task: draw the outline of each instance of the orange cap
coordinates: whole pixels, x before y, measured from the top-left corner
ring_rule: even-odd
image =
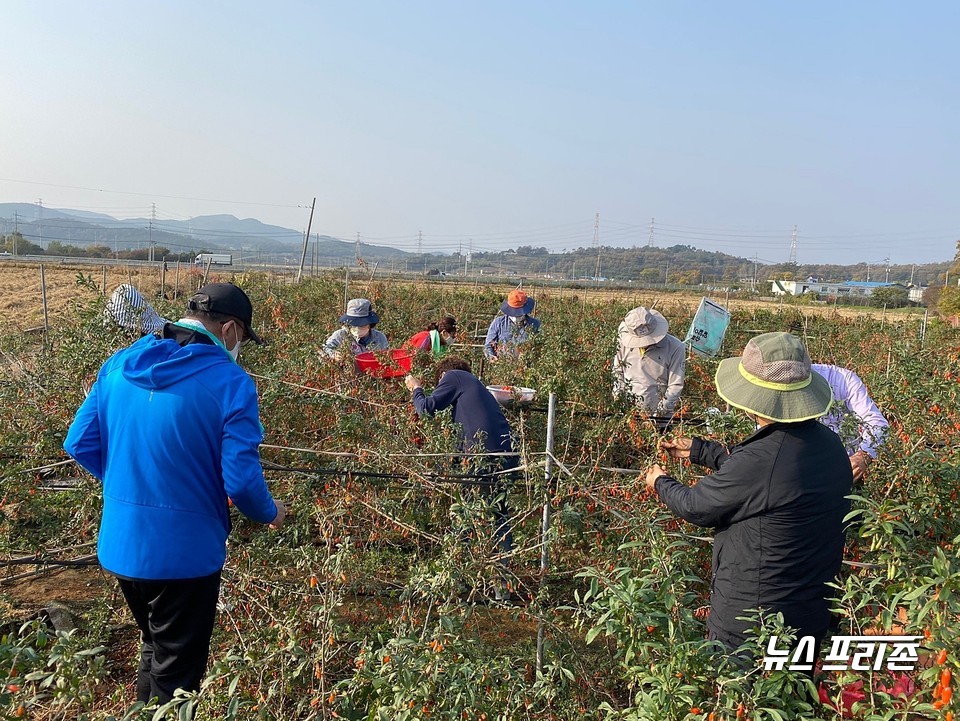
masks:
[[[510,292],[507,297],[508,304],[513,308],[521,308],[526,304],[528,296],[524,291],[518,289]]]

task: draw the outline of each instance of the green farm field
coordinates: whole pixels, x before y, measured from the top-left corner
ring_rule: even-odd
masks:
[[[616,326],[631,306],[656,304],[683,338],[700,296],[530,287],[544,330],[516,362],[483,364],[479,339],[502,299],[504,288],[391,280],[351,281],[349,295],[370,297],[395,345],[444,312],[455,315],[464,331],[460,350],[487,382],[536,388],[533,405],[506,410],[524,459],[524,472],[507,493],[514,515],[515,553],[498,560],[486,512],[450,460],[456,435],[447,418],[416,420],[401,380],[358,376],[351,364],[325,363],[317,353],[343,309],[343,278],[310,278],[299,284],[261,274],[221,275],[246,287],[267,346],[244,350],[240,362],[256,380],[266,438],[261,454],[270,489],[292,507],[288,524],[277,533],[235,517],[208,674],[200,692],[163,711],[133,705],[138,633],[114,582],[92,564],[100,506],[99,484],[68,460],[60,448],[71,418],[102,361],[132,339],[102,324],[102,269],[47,268],[49,333],[24,332],[44,324],[37,266],[0,266],[0,623],[0,714],[4,718],[55,719],[475,719],[951,719],[960,632],[960,516],[956,512],[960,487],[960,331],[915,315],[737,301],[721,355],[737,355],[751,335],[785,329],[805,337],[812,359],[850,367],[860,375],[891,424],[890,436],[856,495],[843,572],[834,590],[837,633],[922,636],[918,668],[896,675],[886,670],[826,673],[815,689],[801,673],[736,667],[716,657],[705,644],[712,532],[675,520],[645,489],[640,472],[659,458],[654,426],[610,393]],[[689,359],[681,422],[670,432],[732,441],[753,430],[746,417],[730,414],[706,428],[706,409],[723,406],[712,385],[716,359]],[[154,298],[161,287],[157,273],[108,272],[106,286],[131,280]],[[492,601],[500,560],[508,564],[512,601]],[[554,453],[547,455],[547,398],[556,397]],[[159,313],[179,316],[169,272]],[[758,643],[779,630],[776,619],[765,620]],[[681,480],[694,480],[695,468],[670,464]],[[428,361],[417,361],[428,388],[434,383]],[[182,292],[199,279],[184,271]]]

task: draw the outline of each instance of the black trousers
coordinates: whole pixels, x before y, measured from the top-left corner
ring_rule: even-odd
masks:
[[[209,576],[193,579],[165,581],[118,579],[121,590],[141,632],[142,644],[137,683],[137,700],[147,702],[156,696],[162,704],[171,700],[178,688],[193,691],[198,690],[206,669],[219,594],[221,572],[217,572]]]

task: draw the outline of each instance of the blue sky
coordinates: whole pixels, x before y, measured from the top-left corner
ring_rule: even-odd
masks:
[[[424,250],[495,249],[537,244],[557,251],[591,245],[598,212],[601,245],[646,245],[653,217],[655,245],[685,244],[773,262],[787,260],[793,225],[797,225],[799,262],[925,262],[951,259],[960,235],[958,110],[960,3],[827,2],[351,2],[87,2],[7,0],[3,14],[4,73],[0,73],[0,202],[43,200],[44,206],[81,208],[123,217],[147,216],[154,202],[160,219],[227,213],[303,230],[312,198],[317,197],[315,232],[415,250],[421,230]]]

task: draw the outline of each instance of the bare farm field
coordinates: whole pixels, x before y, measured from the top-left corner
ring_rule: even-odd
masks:
[[[70,263],[43,266],[48,319],[57,319],[78,299],[78,276],[84,276],[93,286],[109,294],[120,283],[131,284],[150,300],[160,293],[161,279],[167,299],[173,299],[175,289],[180,294],[199,285],[203,278],[199,270],[182,263],[178,272],[172,263],[165,274],[158,267],[145,264],[109,265]],[[0,265],[0,324],[23,330],[44,325],[44,304],[40,266],[36,264],[5,262]],[[539,289],[535,280],[526,287],[539,296],[554,297],[587,305],[625,302],[656,307],[669,315],[672,309],[687,311],[695,310],[702,296],[698,291],[659,291],[655,289],[628,290],[624,289],[544,287]],[[908,311],[885,311],[874,308],[819,305],[795,305],[801,315],[847,318],[885,318],[889,321],[916,320],[916,313]],[[732,310],[771,310],[783,307],[783,302],[772,298],[750,300],[709,291],[705,297]],[[438,287],[464,289],[475,287],[473,282],[466,280],[462,283],[442,282]],[[242,274],[224,270],[217,272],[217,279],[228,280]],[[430,281],[406,278],[402,282],[417,286],[430,285]],[[362,289],[368,284],[354,278],[352,287]],[[513,286],[489,286],[504,294]],[[280,283],[291,281],[289,276],[277,276]]]

